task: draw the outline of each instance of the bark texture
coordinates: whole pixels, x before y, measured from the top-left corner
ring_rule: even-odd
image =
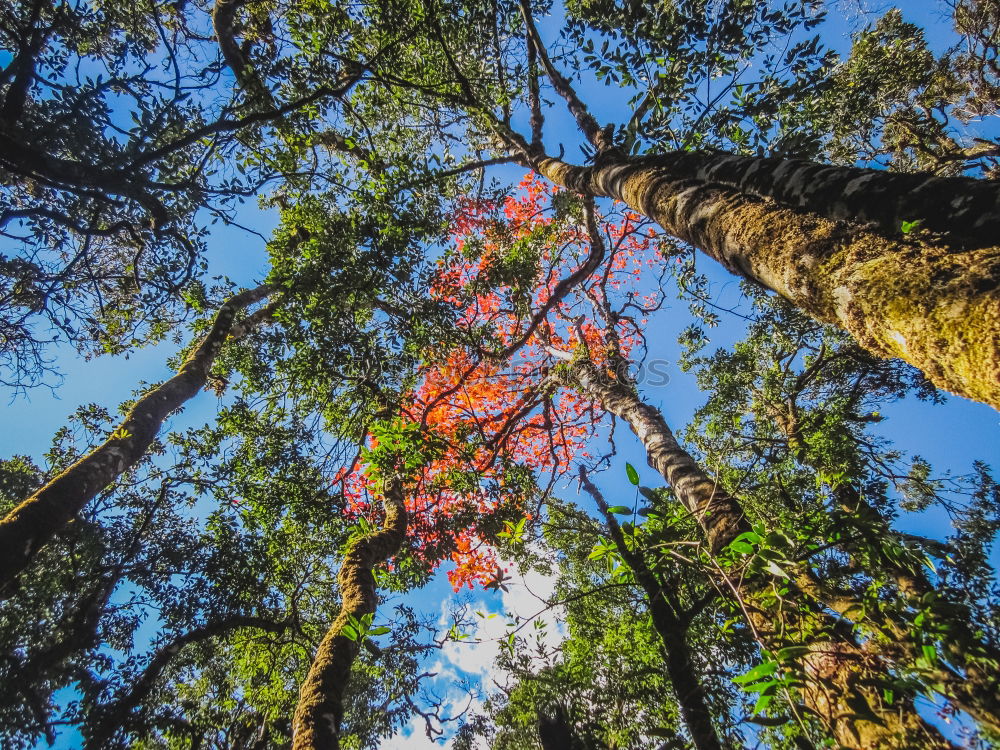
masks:
[[[323,638],[302,687],[293,720],[293,750],[338,750],[340,746],[340,729],[344,714],[343,699],[348,683],[352,666],[362,645],[360,639],[353,640],[344,635],[344,628],[353,619],[357,620],[376,611],[378,598],[373,569],[398,551],[405,537],[408,521],[404,503],[402,484],[398,478],[388,483],[383,500],[385,519],[382,528],[355,541],[347,550],[338,575],[342,601],[341,611]]]
[[[734,188],[744,194],[773,199],[784,206],[799,208],[826,218],[867,223],[885,234],[899,234],[903,222],[919,220],[922,228],[952,236],[968,248],[995,245],[1000,237],[1000,182],[964,177],[940,177],[925,173],[901,173],[882,170],[824,164],[803,160],[751,157],[722,152],[698,152],[676,152],[660,156],[640,157],[634,160],[665,170],[678,179],[690,179]]]
[[[810,652],[801,658],[807,684],[799,690],[804,704],[817,715],[842,747],[863,750],[878,748],[949,748],[954,747],[918,715],[911,700],[898,697],[893,705],[884,705],[878,690],[869,686],[887,672],[884,662],[852,641],[849,627],[817,608],[802,613],[802,631],[816,633],[818,637],[810,644]],[[568,381],[628,424],[646,449],[649,464],[665,478],[677,498],[699,520],[713,551],[717,551],[750,527],[739,501],[723,491],[678,443],[659,411],[643,402],[632,388],[602,375],[589,359],[577,358],[568,363]],[[753,579],[725,580],[739,601],[761,643],[783,647],[779,625],[767,610],[756,603],[759,598]],[[863,700],[876,721],[865,720],[850,703]]]
[[[581,466],[581,484],[594,499],[606,520],[611,537],[646,596],[654,628],[663,643],[666,667],[682,718],[690,733],[692,741],[697,750],[722,750],[723,745],[716,732],[704,689],[701,683],[688,643],[688,626],[691,618],[682,615],[668,598],[669,594],[646,563],[641,552],[631,551],[627,545],[621,528],[597,487],[588,478]]]
[[[679,444],[659,410],[641,401],[635,391],[604,374],[586,358],[570,362],[571,381],[610,412],[627,422],[646,450],[648,464],[662,475],[685,507],[695,518],[703,530],[713,554],[719,552],[740,534],[751,529],[740,504],[715,481],[706,474],[686,450]]]
[[[270,287],[263,286],[233,296],[218,311],[212,329],[180,367],[176,375],[139,398],[111,437],[54,478],[17,506],[0,522],[0,589],[8,585],[26,567],[34,553],[45,544],[96,496],[143,457],[169,414],[180,408],[206,384],[210,369],[225,341],[243,336],[255,325],[270,317],[270,308],[261,309],[241,324],[234,324],[235,315],[241,310],[265,298],[271,291]]]
[[[939,388],[1000,408],[1000,239],[992,237],[990,245],[970,250],[946,237],[915,235],[889,237],[867,228],[781,205],[777,201],[696,177],[706,170],[679,169],[673,172],[669,159],[644,158],[631,160],[611,160],[593,167],[576,167],[552,158],[540,161],[538,171],[557,184],[582,193],[615,198],[658,222],[668,233],[703,250],[730,271],[768,287],[817,320],[840,327],[852,334],[862,346],[881,357],[898,357],[921,369]],[[818,209],[819,199],[805,204]]]

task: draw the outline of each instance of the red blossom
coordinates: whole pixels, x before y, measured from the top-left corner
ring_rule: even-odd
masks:
[[[531,469],[536,477],[564,475],[575,459],[588,456],[584,446],[594,434],[601,412],[567,388],[554,391],[549,375],[554,364],[546,345],[570,351],[583,339],[596,363],[603,360],[607,332],[593,320],[577,320],[579,295],[560,301],[528,340],[504,362],[498,362],[477,351],[454,349],[425,365],[418,384],[405,401],[406,418],[422,425],[445,445],[442,455],[425,468],[407,494],[411,538],[417,541],[415,553],[433,567],[443,561],[429,551],[451,549],[448,557],[455,567],[447,573],[455,590],[497,580],[499,567],[495,546],[475,523],[452,529],[447,522],[457,516],[482,518],[499,513],[531,518],[526,497],[520,496],[506,479],[512,463]],[[583,224],[554,218],[550,210],[555,189],[530,173],[499,206],[461,198],[451,222],[455,251],[439,262],[431,293],[455,307],[461,327],[491,330],[490,349],[501,351],[522,339],[529,323],[511,301],[514,289],[503,285],[485,289],[478,283],[517,243],[537,241],[538,266],[536,279],[529,279],[531,310],[543,308],[558,282],[578,270],[590,252],[590,240]],[[641,217],[626,211],[619,222],[603,225],[610,254],[603,267],[582,283],[583,297],[601,284],[619,293],[634,293],[642,268],[660,262],[650,227],[637,229]],[[361,516],[373,513],[372,483],[359,466],[347,476],[339,475],[350,514]],[[624,324],[616,325],[622,356],[635,345],[635,330]],[[453,481],[456,471],[475,478],[471,484]],[[469,247],[478,249],[478,258],[465,256]],[[651,301],[639,295],[641,305]]]

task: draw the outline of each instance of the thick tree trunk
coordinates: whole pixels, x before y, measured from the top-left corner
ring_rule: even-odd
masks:
[[[822,173],[792,161],[764,160],[737,161],[733,175],[719,177],[733,157],[718,155],[693,166],[681,156],[605,160],[594,167],[580,167],[546,158],[537,165],[540,173],[559,185],[588,195],[614,197],[659,223],[666,232],[701,249],[732,272],[764,285],[819,321],[838,326],[851,333],[866,349],[882,357],[899,357],[923,371],[939,387],[1000,409],[1000,238],[993,235],[1000,213],[996,205],[997,183],[921,178],[928,187],[918,189],[912,211],[923,210],[950,187],[967,191],[942,203],[934,221],[956,233],[948,237],[888,236],[866,227],[833,220],[864,202],[893,204],[884,211],[890,218],[912,210],[905,196],[895,195],[904,176],[886,176],[884,186],[872,170],[832,169],[828,182],[844,193],[838,201],[828,197],[834,190],[802,184],[807,179],[821,180]],[[973,231],[986,246],[969,250],[961,230]],[[769,194],[800,206],[795,209],[750,191]],[[874,205],[860,215],[878,218],[882,209]],[[976,220],[967,217],[965,206],[975,206]],[[721,183],[720,179],[745,187],[747,191]],[[950,225],[968,219],[968,226]]]
[[[338,576],[342,600],[341,611],[322,640],[301,690],[293,721],[293,750],[338,750],[340,746],[340,729],[344,714],[343,699],[348,683],[352,666],[362,644],[360,639],[350,639],[344,633],[344,628],[353,619],[360,622],[362,616],[375,613],[378,599],[373,568],[396,553],[404,540],[408,523],[401,481],[397,478],[388,483],[383,500],[385,519],[382,529],[356,540],[346,551]]]
[[[613,541],[646,596],[654,628],[659,636],[664,648],[666,669],[684,722],[690,732],[692,741],[697,750],[722,750],[723,745],[716,732],[705,691],[699,679],[688,641],[688,624],[667,600],[663,586],[646,563],[641,551],[631,551],[625,541],[622,530],[597,487],[588,479],[585,470],[581,468],[581,482],[584,488],[594,499],[605,518]]]
[[[35,552],[45,544],[96,496],[143,457],[169,414],[180,408],[206,384],[210,369],[223,345],[229,338],[239,338],[270,314],[267,308],[256,313],[241,325],[233,325],[237,312],[265,298],[272,290],[268,285],[233,295],[218,311],[212,329],[182,365],[176,375],[139,398],[114,433],[106,441],[54,478],[12,510],[0,523],[0,588],[7,586],[26,566]]]
[[[646,164],[669,173],[673,179],[689,179],[733,188],[744,194],[772,199],[784,206],[801,209],[829,219],[867,223],[884,235],[899,235],[903,222],[919,221],[920,228],[947,235],[954,244],[969,247],[987,247],[1000,242],[1000,182],[964,177],[940,177],[924,173],[900,173],[883,170],[824,164],[803,160],[749,157],[719,151],[711,152],[701,151],[631,158],[629,164]]]
[[[807,682],[800,690],[802,700],[821,720],[839,744],[846,748],[952,748],[950,744],[918,715],[911,700],[901,697],[890,706],[885,705],[877,691],[865,684],[887,674],[885,665],[847,638],[810,642],[810,652],[801,658]],[[567,381],[627,423],[646,449],[649,464],[662,474],[678,499],[699,521],[713,551],[720,549],[749,527],[739,501],[724,492],[677,442],[660,412],[642,401],[633,389],[605,376],[589,359],[577,357],[568,362]],[[763,643],[784,646],[766,607],[758,608],[755,602],[759,597],[752,579],[726,580],[746,612],[751,625]],[[813,632],[828,638],[842,630],[837,621],[825,613],[815,609],[805,613]],[[878,720],[866,721],[847,702],[862,698]]]

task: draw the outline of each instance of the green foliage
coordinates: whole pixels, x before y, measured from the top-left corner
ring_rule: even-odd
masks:
[[[642,2],[623,5],[576,0],[567,3],[569,39],[577,46],[579,66],[591,69],[596,79],[628,90],[630,119],[617,135],[627,151],[722,148],[748,154],[774,152],[807,156],[817,151],[819,137],[811,117],[819,94],[823,89],[835,58],[810,31],[823,21],[826,8],[819,2],[784,4],[737,2],[727,4],[723,13],[714,13],[705,0],[685,0],[670,3]],[[704,90],[710,90],[711,97],[701,97]]]
[[[435,365],[455,342],[491,351],[485,330],[456,327],[456,310],[427,291],[445,245],[469,205],[498,205],[509,187],[455,166],[480,158],[525,156],[504,134],[528,109],[523,21],[512,3],[296,2],[238,4],[232,34],[246,67],[222,57],[202,5],[4,3],[0,45],[12,55],[3,72],[0,307],[2,381],[16,389],[45,377],[50,330],[85,354],[120,354],[178,333],[185,319],[198,334],[232,284],[207,280],[209,222],[234,223],[245,199],[256,197],[281,218],[267,247],[276,320],[222,351],[211,376],[221,400],[211,423],[167,436],[44,549],[0,613],[0,741],[13,748],[37,746],[56,727],[79,727],[101,747],[290,746],[288,722],[314,646],[339,611],[333,579],[345,546],[376,528],[365,516],[347,521],[341,471],[363,461],[372,479],[414,474],[445,449],[434,431],[398,417],[420,369]],[[898,707],[918,693],[940,691],[942,668],[996,674],[1000,619],[991,553],[1000,524],[1000,488],[983,462],[961,476],[939,476],[927,462],[892,449],[880,427],[883,404],[909,394],[940,399],[928,382],[895,362],[881,361],[747,285],[756,316],[734,349],[707,355],[708,333],[723,319],[690,248],[664,237],[659,244],[692,315],[680,360],[710,396],[686,436],[710,474],[741,499],[754,527],[714,557],[705,550],[695,521],[667,490],[642,487],[636,467],[626,463],[625,476],[647,506],[611,505],[621,537],[578,510],[551,500],[542,542],[533,538],[522,500],[542,497],[530,470],[499,459],[504,481],[485,482],[480,471],[456,465],[440,476],[435,491],[480,489],[499,509],[461,508],[374,574],[383,591],[407,592],[426,582],[429,562],[454,553],[446,530],[474,527],[517,560],[557,570],[566,641],[555,649],[541,626],[504,635],[501,666],[511,681],[457,742],[482,730],[498,749],[536,747],[538,715],[560,705],[586,747],[645,747],[684,735],[662,648],[630,558],[645,561],[667,599],[689,615],[685,635],[718,732],[733,746],[757,734],[776,747],[830,739],[797,706],[809,645],[830,637],[812,615],[836,599],[848,638],[875,651],[890,642],[901,648],[878,683],[846,697],[844,713],[870,721],[876,699]],[[955,0],[955,22],[966,44],[936,56],[921,30],[894,9],[856,35],[850,56],[839,62],[820,42],[825,3],[571,0],[553,14],[565,23],[551,51],[556,65],[629,101],[611,139],[626,154],[721,148],[741,153],[868,161],[947,174],[996,167],[993,143],[972,140],[957,123],[996,110],[996,14],[993,0]],[[413,715],[425,656],[437,646],[419,640],[427,628],[405,607],[377,628],[371,616],[349,622],[343,632],[355,641],[390,634],[380,656],[365,648],[354,667],[343,736],[344,747],[377,747]],[[470,239],[460,252],[484,272],[462,295],[507,285],[522,319],[555,235],[554,224],[542,223],[487,257],[487,243]],[[111,413],[85,405],[58,434],[42,468],[20,455],[0,463],[0,504],[7,510],[113,430]],[[728,575],[751,582],[779,640],[764,647],[729,596],[716,598]],[[945,509],[955,529],[944,542],[903,535],[905,514]],[[582,226],[584,205],[576,192],[559,191],[552,202],[557,225]],[[142,696],[132,692],[161,649],[180,643]],[[107,737],[96,737],[101,721],[134,697]],[[927,581],[932,591],[915,593],[900,583],[908,576]],[[763,711],[764,730],[747,731],[740,720]],[[898,228],[905,236],[921,229],[916,217]],[[482,439],[469,428],[468,455]],[[502,571],[490,588],[509,591]]]
[[[725,487],[740,487],[740,498],[756,524],[729,545],[730,563],[741,576],[772,576],[773,583],[760,602],[777,607],[774,627],[786,628],[793,641],[773,651],[753,676],[740,681],[760,694],[760,705],[779,713],[803,678],[799,661],[810,638],[823,638],[822,633],[810,633],[796,611],[806,614],[812,596],[850,621],[858,640],[874,651],[878,644],[904,639],[906,651],[891,655],[898,675],[883,677],[886,693],[898,701],[917,692],[948,691],[939,682],[942,653],[987,670],[996,658],[995,605],[969,599],[969,589],[984,592],[995,588],[995,571],[976,565],[979,582],[953,586],[960,576],[953,547],[967,522],[982,523],[977,487],[994,486],[981,463],[972,475],[935,477],[928,463],[916,456],[908,462],[872,429],[883,421],[882,404],[912,391],[922,398],[940,398],[919,375],[898,364],[870,357],[841,335],[805,321],[779,301],[761,297],[746,339],[730,350],[692,359],[701,384],[711,395],[686,434]],[[944,545],[893,531],[892,521],[900,511],[941,513],[946,508],[958,533]],[[860,693],[852,697],[851,712],[870,721],[876,697]],[[807,584],[810,597],[795,596],[795,588]],[[996,527],[988,523],[980,531],[996,534]]]
[[[817,108],[821,118],[828,124],[832,137],[828,146],[833,160],[851,164],[860,159],[882,163],[897,171],[926,170],[944,174],[957,174],[976,163],[983,150],[968,146],[969,138],[959,123],[968,117],[968,98],[975,95],[968,79],[962,72],[962,56],[953,49],[937,57],[930,49],[923,29],[905,20],[904,11],[890,9],[872,25],[855,34],[850,55],[834,72]],[[907,234],[919,225],[905,221],[902,231]]]
[[[352,641],[363,641],[368,638],[375,636],[383,635],[391,632],[391,628],[384,626],[371,627],[374,617],[374,613],[363,614],[360,620],[352,615],[348,613],[348,621],[343,627],[341,631],[342,635]]]
[[[373,446],[364,448],[361,454],[362,458],[368,465],[368,473],[374,475],[385,475],[394,470],[402,471],[406,475],[412,474],[427,465],[436,458],[443,454],[445,446],[443,439],[429,432],[419,424],[400,419],[373,423],[369,429]]]

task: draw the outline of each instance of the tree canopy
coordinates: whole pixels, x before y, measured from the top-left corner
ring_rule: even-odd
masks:
[[[1000,409],[1000,153],[997,0],[933,0],[866,16],[825,0],[566,0],[400,0],[335,4],[305,0],[3,2],[0,26],[0,380],[11,399],[31,398],[87,371],[82,361],[105,357],[127,372],[135,355],[166,352],[168,375],[79,405],[46,447],[19,444],[9,421],[0,474],[0,739],[13,748],[407,748],[420,737],[456,748],[986,748],[1000,742],[1000,596],[995,569],[1000,510],[995,424],[974,437],[980,452],[955,462],[913,454],[893,418],[921,404],[954,411],[961,397]],[[512,605],[525,574],[545,582],[530,611]],[[476,649],[492,662],[472,679],[454,671]]]

